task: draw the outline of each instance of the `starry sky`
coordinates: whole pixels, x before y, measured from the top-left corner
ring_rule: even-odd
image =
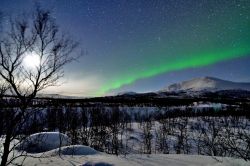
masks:
[[[155,91],[163,88],[172,83],[203,76],[210,76],[233,81],[244,82],[250,82],[250,0],[45,0],[41,1],[35,0],[0,0],[0,11],[4,12],[5,17],[16,15],[24,11],[30,11],[34,5],[35,2],[39,2],[41,6],[52,10],[58,24],[63,32],[71,34],[72,38],[80,42],[80,47],[88,52],[76,62],[70,64],[65,67],[65,77],[63,78],[61,86],[47,89],[47,93],[57,93],[65,95],[82,96],[99,96],[115,94],[122,91],[129,91],[144,92]]]

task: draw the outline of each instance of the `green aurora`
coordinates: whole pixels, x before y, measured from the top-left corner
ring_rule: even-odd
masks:
[[[202,54],[196,55],[191,56],[193,57],[188,57],[183,59],[177,60],[174,62],[161,63],[157,65],[159,66],[150,67],[150,70],[148,70],[144,72],[135,72],[132,74],[128,74],[124,73],[122,77],[110,82],[112,82],[113,83],[103,86],[102,88],[98,95],[102,95],[114,89],[120,88],[121,87],[125,85],[133,83],[139,79],[151,77],[160,74],[167,72],[197,67],[201,67],[213,64],[218,62],[249,55],[250,53],[250,48],[248,44],[244,47],[234,48],[226,50],[222,50],[217,52],[207,52]]]

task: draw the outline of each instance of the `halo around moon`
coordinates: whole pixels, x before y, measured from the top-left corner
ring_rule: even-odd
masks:
[[[31,54],[27,54],[24,58],[23,63],[24,61],[24,66],[28,68],[33,68],[38,67],[40,63],[40,59],[38,55],[34,53],[29,53]]]

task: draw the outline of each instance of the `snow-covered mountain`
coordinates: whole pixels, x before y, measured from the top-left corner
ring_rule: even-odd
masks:
[[[124,92],[120,92],[117,94],[118,96],[127,95],[134,95],[138,94],[138,93],[131,91],[126,91]]]
[[[166,88],[162,89],[161,92],[172,91],[200,91],[205,90],[210,91],[229,90],[246,90],[250,91],[250,83],[244,83],[228,81],[212,77],[202,77],[200,78],[196,78],[191,80],[180,82],[182,83],[176,83],[171,85]]]

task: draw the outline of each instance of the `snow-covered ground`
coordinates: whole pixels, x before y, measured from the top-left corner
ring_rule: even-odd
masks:
[[[124,166],[128,165],[129,166],[133,165],[134,166],[140,165],[151,166],[160,166],[164,165],[179,166],[193,165],[222,166],[245,166],[250,165],[250,162],[247,162],[242,159],[238,159],[225,157],[216,157],[196,155],[158,154],[153,154],[149,155],[143,154],[138,154],[120,155],[118,156],[105,154],[97,151],[90,147],[82,145],[72,145],[68,146],[65,146],[41,153],[27,153],[27,156],[18,158],[13,162],[19,164],[21,163],[25,166],[40,166],[44,165],[51,166],[57,165],[64,166],[90,166],[94,165],[99,166],[109,166],[113,165]],[[57,147],[59,139],[62,134],[54,132],[44,132],[40,133],[31,135],[32,138],[39,137],[43,134],[43,138],[47,138],[49,144],[43,143],[44,149],[48,149],[47,146],[52,147]],[[10,158],[13,154],[17,156],[21,152],[15,151],[11,153]],[[2,145],[4,139],[1,139],[0,145]],[[62,135],[66,138],[68,136]],[[60,150],[60,155],[58,154]],[[23,163],[24,157],[25,159]]]
[[[162,166],[166,165],[173,166],[188,166],[186,165],[192,166],[196,165],[203,166],[207,165],[208,166],[249,166],[250,163],[240,159],[226,158],[222,158],[218,157],[214,158],[209,156],[187,155],[165,155],[161,154],[143,155],[136,155],[118,156],[103,154],[97,154],[95,155],[76,155],[78,156],[66,155],[57,156],[42,158],[37,158],[27,157],[23,164],[26,166],[33,166],[35,165],[40,166],[44,165],[51,166],[55,165],[66,166],[81,166],[79,165],[90,166],[94,165],[99,166],[109,166],[113,165],[122,166],[137,166],[141,165],[148,166]],[[23,158],[19,158],[17,161],[21,162]]]

